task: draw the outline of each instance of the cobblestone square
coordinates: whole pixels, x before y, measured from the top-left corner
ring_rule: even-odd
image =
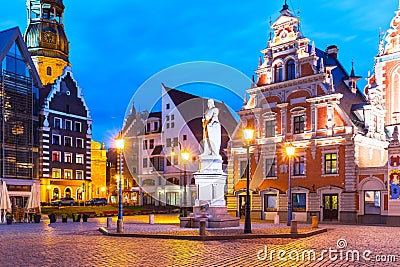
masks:
[[[328,228],[328,232],[303,239],[260,239],[213,241],[192,241],[121,237],[111,237],[102,235],[97,229],[101,226],[106,226],[106,218],[96,218],[87,223],[62,223],[48,224],[48,220],[44,220],[39,224],[24,224],[0,225],[0,238],[1,248],[0,252],[1,266],[155,266],[159,267],[164,266],[397,266],[400,259],[396,241],[400,238],[399,228],[376,226],[319,225]],[[138,223],[134,219],[125,218],[125,229],[132,231],[155,231],[165,231],[178,227],[175,225],[160,225],[155,228],[143,223]],[[303,261],[302,256],[304,251],[308,252],[311,250],[315,251],[315,260],[306,254]],[[272,227],[269,223],[254,223],[255,227]],[[393,262],[377,262],[385,257]],[[355,257],[354,250],[359,252],[359,261]]]

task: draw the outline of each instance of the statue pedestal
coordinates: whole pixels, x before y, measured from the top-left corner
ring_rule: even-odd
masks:
[[[193,213],[188,217],[180,217],[180,227],[195,228],[200,227],[200,220],[206,220],[206,228],[219,228],[239,226],[239,218],[235,217],[231,217],[227,211],[226,202],[224,197],[225,193],[225,187],[227,179],[227,174],[222,171],[222,160],[220,157],[215,158],[211,156],[201,157],[201,164],[200,171],[194,174],[195,182],[197,190],[197,198],[195,201],[195,206],[193,209]]]

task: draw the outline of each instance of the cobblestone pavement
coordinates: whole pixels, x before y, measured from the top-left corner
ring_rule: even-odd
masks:
[[[155,266],[159,267],[166,266],[398,266],[400,261],[400,251],[397,244],[400,239],[400,228],[375,226],[322,225],[330,230],[326,233],[303,239],[259,239],[216,241],[191,241],[117,237],[102,236],[97,230],[99,226],[105,226],[106,218],[96,218],[87,223],[57,223],[49,225],[47,219],[38,224],[24,224],[0,225],[0,266]],[[176,226],[166,225],[150,226],[129,218],[125,218],[126,229],[144,231],[165,230]],[[389,255],[395,255],[397,262],[377,262],[376,256],[384,257]],[[307,261],[307,254],[312,255],[312,251],[306,251],[304,260],[302,260],[303,251],[313,249],[316,254],[316,261],[311,255],[311,260]],[[269,224],[254,223],[254,228],[273,226]],[[356,254],[356,249],[360,254],[360,261],[351,261]],[[370,261],[363,259],[363,255]],[[331,255],[328,254],[331,247]]]

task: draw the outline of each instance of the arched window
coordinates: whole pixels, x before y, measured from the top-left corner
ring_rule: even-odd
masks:
[[[59,199],[59,189],[58,188],[54,188],[53,190],[52,199],[54,200]]]
[[[82,200],[83,198],[82,199],[83,193],[83,192],[82,188],[78,188],[76,191],[76,196],[77,200]]]
[[[274,82],[279,82],[283,81],[283,68],[282,64],[278,64],[274,66]]]
[[[52,75],[52,68],[48,66],[47,69],[47,75],[50,76]]]
[[[287,80],[295,79],[295,63],[293,59],[292,59],[288,61],[286,65],[286,74]]]

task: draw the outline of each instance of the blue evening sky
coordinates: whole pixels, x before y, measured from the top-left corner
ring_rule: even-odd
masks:
[[[194,61],[210,61],[225,64],[238,70],[250,78],[256,68],[261,49],[266,47],[269,34],[269,18],[276,19],[285,0],[255,0],[251,1],[227,0],[214,0],[192,1],[174,0],[164,1],[112,0],[80,1],[64,0],[65,9],[65,29],[70,42],[70,59],[75,77],[82,88],[93,118],[93,139],[111,144],[112,139],[122,124],[126,108],[136,90],[153,75],[173,65]],[[329,45],[336,44],[339,48],[339,60],[348,71],[354,58],[356,75],[367,77],[368,69],[372,71],[374,57],[377,53],[379,28],[386,31],[399,4],[397,0],[342,0],[338,1],[326,0],[288,0],[290,10],[297,12],[300,7],[301,27],[303,35],[314,41],[318,48],[324,49]],[[24,33],[26,26],[26,0],[2,0],[0,4],[2,13],[0,21],[0,31],[18,25]],[[241,108],[240,98],[228,96],[224,101],[235,109]],[[134,100],[136,108],[142,110],[149,107],[145,96]],[[246,88],[239,88],[237,94],[242,96]],[[358,87],[363,90],[365,83],[363,78]],[[157,85],[154,92],[161,92],[161,85]],[[190,92],[201,95],[197,89]],[[168,81],[167,86],[172,86],[173,82]],[[195,86],[188,86],[189,91]]]

